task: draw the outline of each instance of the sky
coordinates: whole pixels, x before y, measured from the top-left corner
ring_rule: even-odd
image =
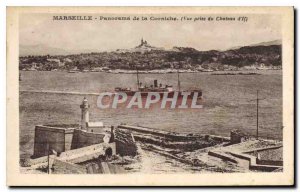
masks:
[[[67,50],[85,50],[108,51],[119,49],[128,49],[137,46],[142,38],[148,41],[152,46],[170,48],[174,46],[185,47],[192,47],[198,50],[225,50],[233,47],[242,46],[281,39],[281,34],[280,17],[275,15],[245,15],[249,18],[247,22],[235,21],[142,21],[101,21],[97,20],[89,21],[61,21],[53,20],[53,14],[22,14],[20,19],[19,28],[19,39],[21,45],[44,45],[55,48],[59,48]],[[199,16],[205,17],[210,16],[220,16],[224,17],[225,15],[187,15],[192,17]],[[228,17],[246,16],[244,15],[226,15]],[[155,17],[170,16],[174,15],[154,15]],[[93,15],[93,17],[98,17],[101,15]],[[182,15],[176,15],[179,19]],[[102,15],[105,16],[113,16],[111,15]]]

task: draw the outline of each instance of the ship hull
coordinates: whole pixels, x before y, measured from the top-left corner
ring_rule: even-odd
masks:
[[[131,91],[122,91],[122,93],[125,93],[128,97],[132,97],[133,96],[138,92],[141,94],[141,97],[149,97],[147,96],[151,93],[151,94],[154,98],[156,96],[153,96],[153,93],[158,93],[160,96],[160,98],[163,98],[165,94],[167,94],[167,98],[174,98],[174,95],[178,93],[177,99],[185,97],[183,93],[191,92],[190,93],[187,97],[187,99],[193,99],[196,94],[197,94],[196,98],[202,98],[202,91],[200,90],[193,90],[191,91],[179,91],[161,92],[147,92]],[[119,92],[115,92],[116,95]]]

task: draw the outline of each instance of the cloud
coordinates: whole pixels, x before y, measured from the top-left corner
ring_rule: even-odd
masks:
[[[127,48],[131,48],[137,45],[142,37],[148,41],[151,45],[159,47],[186,46],[195,48],[199,50],[206,50],[217,49],[222,50],[237,46],[241,46],[256,43],[270,41],[281,38],[280,16],[272,15],[247,15],[249,22],[227,21],[200,21],[196,22],[190,21],[183,22],[179,21],[102,21],[95,20],[91,21],[53,21],[51,14],[23,14],[20,19],[20,44],[25,45],[36,45],[41,44],[56,48],[63,48],[67,50],[84,49],[104,51]],[[206,15],[196,15],[205,17]],[[230,15],[234,17],[239,15]]]

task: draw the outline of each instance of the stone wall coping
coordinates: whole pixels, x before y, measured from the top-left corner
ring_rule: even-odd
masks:
[[[73,133],[74,129],[77,129],[75,128],[68,128],[54,127],[42,125],[36,125],[36,129],[51,131],[56,132],[62,132],[69,133]]]
[[[76,129],[74,130],[79,131],[87,136],[92,135],[100,135],[105,136],[106,135],[110,135],[110,134],[105,132],[101,133],[93,132],[89,132],[86,130],[80,129]]]
[[[51,162],[54,159],[67,162],[72,162],[73,159],[76,159],[76,163],[84,161],[92,159],[99,156],[100,154],[104,154],[105,152],[101,150],[111,147],[109,148],[116,148],[115,143],[99,143],[101,144],[97,144],[84,147],[67,151],[60,153],[62,154],[58,157],[55,155],[50,155]],[[48,156],[44,156],[34,159],[30,159],[30,166],[33,167],[38,167],[47,164],[48,160]],[[83,156],[88,155],[81,161],[80,160],[80,158],[85,157]]]
[[[230,141],[230,138],[228,137],[219,136],[206,134],[201,134],[189,136],[187,133],[176,133],[160,130],[158,130],[150,128],[137,126],[125,125],[119,125],[118,128],[122,129],[126,129],[139,132],[143,132],[152,134],[156,134],[161,136],[182,137],[191,138],[195,138],[204,137],[205,135],[209,135],[211,138],[216,139],[221,139],[225,141]]]
[[[262,151],[276,149],[283,147],[283,145],[278,145],[276,146],[266,147],[262,148],[258,148],[254,150],[253,149],[248,151],[243,151],[243,153],[248,153],[255,152],[259,151],[257,152]]]
[[[54,127],[43,125],[36,125],[36,129],[43,130],[45,130],[55,132],[56,132],[73,133],[75,129],[76,130],[81,131],[83,133],[89,135],[106,135],[109,134],[105,132],[101,133],[93,132],[89,132],[86,130],[81,129],[77,128],[66,128],[58,127]],[[107,128],[106,126],[105,128]]]

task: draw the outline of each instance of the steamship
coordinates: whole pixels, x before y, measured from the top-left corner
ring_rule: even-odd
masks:
[[[158,80],[154,80],[153,84],[149,86],[145,86],[141,83],[139,79],[139,76],[138,69],[136,74],[137,76],[137,89],[135,90],[130,89],[132,88],[128,88],[116,87],[115,89],[115,93],[122,92],[127,94],[127,96],[133,96],[136,92],[140,92],[141,96],[143,97],[147,97],[150,92],[154,92],[159,94],[161,99],[166,92],[168,98],[173,98],[174,95],[177,91],[178,93],[178,99],[183,98],[184,94],[181,93],[185,92],[189,92],[192,93],[188,95],[187,98],[188,99],[193,99],[194,95],[197,94],[197,99],[202,99],[202,91],[201,89],[193,90],[181,90],[180,87],[179,73],[177,70],[178,86],[178,90],[174,90],[172,85],[165,85],[163,86],[160,82],[158,85]]]

